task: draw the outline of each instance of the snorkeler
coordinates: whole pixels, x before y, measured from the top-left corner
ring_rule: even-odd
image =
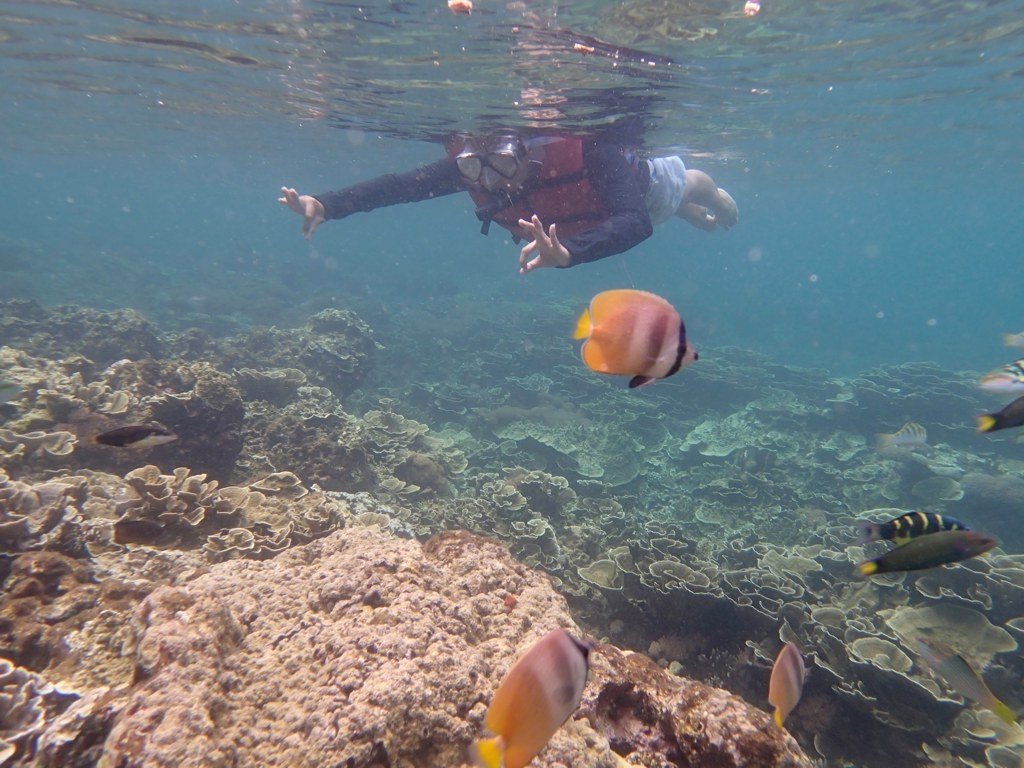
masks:
[[[738,222],[738,208],[733,198],[702,171],[686,168],[679,156],[640,159],[617,143],[566,135],[521,136],[502,132],[482,139],[459,134],[448,142],[447,157],[409,172],[382,176],[338,191],[309,196],[284,186],[279,201],[303,217],[302,233],[308,240],[323,221],[344,218],[354,213],[468,191],[474,201],[482,232],[486,235],[492,222],[510,231],[516,240],[529,240],[520,252],[520,274],[544,267],[570,267],[627,251],[651,235],[654,227],[676,216],[703,230],[728,229]]]

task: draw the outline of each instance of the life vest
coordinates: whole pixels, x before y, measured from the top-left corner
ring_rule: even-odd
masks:
[[[477,216],[487,225],[491,220],[506,229],[518,238],[527,238],[528,234],[518,225],[519,218],[528,220],[536,213],[546,228],[555,223],[559,236],[565,237],[593,227],[608,216],[608,211],[590,181],[584,163],[584,144],[581,139],[569,136],[545,136],[524,138],[526,160],[535,166],[521,189],[510,195],[504,192],[490,192],[479,185],[464,181],[477,209]],[[463,150],[465,143],[456,141],[449,148],[449,155],[453,158]]]

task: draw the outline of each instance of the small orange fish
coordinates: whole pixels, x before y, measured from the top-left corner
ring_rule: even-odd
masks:
[[[477,764],[489,768],[525,768],[543,748],[558,729],[578,707],[587,678],[589,647],[571,637],[565,630],[556,629],[541,638],[517,661],[499,686],[486,716],[486,727],[497,736],[474,743],[471,756]]]
[[[473,4],[471,0],[448,0],[447,5],[453,14],[464,14],[468,15],[472,13],[473,8]]]
[[[600,293],[592,299],[589,307],[579,317],[573,339],[585,339],[581,349],[582,359],[588,367],[600,373],[632,376],[628,387],[634,388],[674,374],[698,359],[697,351],[687,342],[685,326],[678,312],[664,299],[648,292],[629,289],[617,289]]]
[[[773,717],[776,724],[781,728],[785,719],[798,703],[801,697],[806,672],[803,660],[794,642],[788,642],[779,653],[773,665],[769,687],[768,700],[775,708]]]

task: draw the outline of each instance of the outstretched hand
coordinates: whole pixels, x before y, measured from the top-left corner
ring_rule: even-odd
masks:
[[[525,275],[538,268],[549,267],[563,267],[568,266],[571,260],[571,254],[558,240],[555,223],[550,226],[548,233],[545,233],[544,226],[537,215],[533,215],[529,221],[520,218],[518,225],[532,237],[532,241],[521,249],[519,262],[521,275]]]
[[[307,195],[299,195],[294,188],[281,187],[282,196],[277,201],[303,217],[301,232],[305,239],[310,239],[319,225],[325,221],[325,211],[322,203],[314,197]]]

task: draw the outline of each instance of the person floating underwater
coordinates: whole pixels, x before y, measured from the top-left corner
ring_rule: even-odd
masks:
[[[672,375],[698,360],[697,351],[688,343],[685,326],[679,314],[669,302],[658,296],[644,291],[629,289],[616,289],[597,294],[579,317],[573,339],[585,339],[581,349],[582,359],[590,369],[600,373],[632,376],[628,387],[635,388]]]
[[[861,576],[868,576],[885,573],[928,569],[969,559],[985,553],[996,546],[997,542],[994,538],[969,530],[945,530],[920,536],[877,557],[863,561],[856,566],[855,573]]]
[[[770,679],[768,699],[774,708],[773,720],[781,729],[785,720],[801,698],[806,672],[802,657],[794,642],[787,642],[774,661]]]
[[[990,710],[1003,720],[1011,725],[1017,722],[1017,718],[1013,710],[995,696],[972,666],[950,646],[932,638],[918,637],[916,640],[919,652],[929,667],[955,691],[962,696]]]
[[[641,159],[618,142],[605,139],[564,134],[535,135],[501,132],[482,137],[457,135],[447,141],[448,157],[406,173],[385,175],[335,192],[301,196],[294,188],[282,187],[279,202],[303,217],[302,233],[308,240],[322,222],[401,203],[417,202],[468,190],[485,235],[493,222],[508,230],[516,238],[530,241],[520,251],[520,274],[544,267],[571,267],[627,251],[650,236],[654,226],[677,216],[703,231],[731,228],[739,219],[735,200],[704,171],[687,168],[678,156]]]
[[[856,523],[859,537],[857,543],[861,544],[873,541],[887,540],[900,545],[920,536],[948,530],[970,530],[969,526],[954,518],[933,513],[913,511],[882,523],[863,521]]]
[[[1024,396],[1020,396],[998,412],[982,414],[977,417],[977,433],[984,433],[1017,427],[1024,426]]]
[[[486,768],[523,768],[536,756],[579,705],[588,674],[589,646],[576,640],[563,629],[555,629],[537,641],[516,663],[507,674],[497,690],[486,715],[485,725],[496,736],[476,741],[471,749],[471,757],[477,764]]]

